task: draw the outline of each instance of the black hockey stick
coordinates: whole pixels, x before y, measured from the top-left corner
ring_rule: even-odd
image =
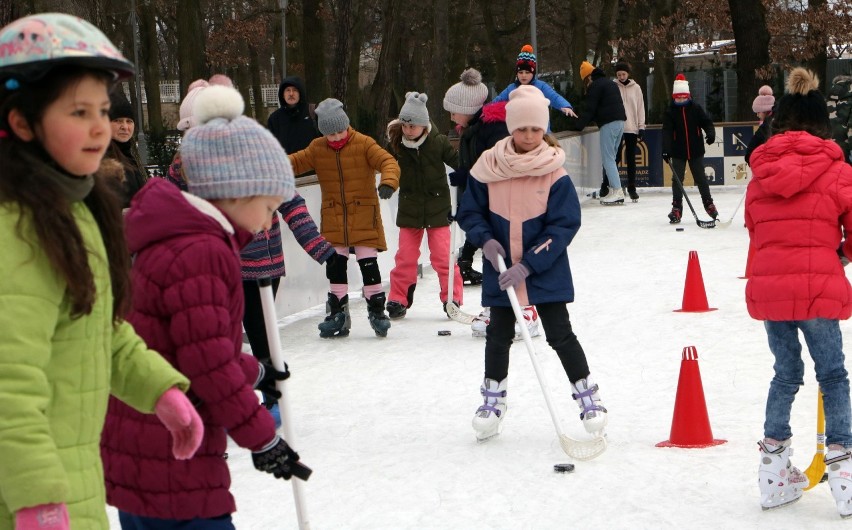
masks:
[[[673,182],[677,183],[677,185],[682,193],[683,198],[685,199],[696,221],[697,225],[701,228],[710,229],[715,228],[715,219],[708,221],[703,221],[699,219],[693,206],[687,195],[679,176],[676,172],[670,161],[666,159],[666,162],[669,166],[673,175]]]

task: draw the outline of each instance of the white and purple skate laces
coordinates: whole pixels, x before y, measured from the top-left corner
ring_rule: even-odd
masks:
[[[483,386],[480,389],[481,394],[485,400],[483,404],[477,410],[477,416],[482,417],[487,417],[489,413],[494,413],[499,418],[503,412],[494,406],[498,404],[497,398],[506,398],[507,392],[505,389],[500,391],[490,390]]]
[[[573,384],[577,392],[572,394],[572,397],[582,409],[580,416],[581,419],[592,418],[596,417],[598,412],[607,413],[606,408],[599,404],[600,400],[597,394],[599,388],[597,384],[593,384],[587,388],[588,380],[582,379]]]

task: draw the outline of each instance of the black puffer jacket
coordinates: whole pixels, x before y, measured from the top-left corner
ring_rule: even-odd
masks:
[[[279,102],[281,107],[270,115],[268,121],[268,128],[278,140],[287,153],[291,154],[306,148],[312,140],[321,136],[317,129],[315,124],[309,113],[309,106],[303,82],[298,76],[285,77],[279,87],[278,94]],[[299,101],[294,107],[289,107],[284,100],[283,95],[284,90],[290,86],[295,87],[300,93]]]
[[[599,128],[608,123],[616,121],[626,121],[626,114],[620,90],[612,81],[608,79],[601,69],[595,68],[590,75],[593,80],[588,88],[584,102],[585,110],[581,113],[576,126],[576,130],[582,130],[591,122],[595,122]]]
[[[704,156],[705,150],[702,134],[702,129],[710,142],[715,141],[715,129],[712,121],[700,105],[691,100],[687,104],[680,106],[671,103],[663,115],[662,152],[668,154],[674,158],[687,160]]]

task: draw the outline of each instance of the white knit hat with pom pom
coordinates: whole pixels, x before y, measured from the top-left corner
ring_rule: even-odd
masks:
[[[242,97],[235,89],[223,86],[207,86],[195,98],[192,113],[196,124],[188,130],[181,144],[180,152],[189,192],[205,199],[222,199],[261,196],[272,196],[281,197],[283,202],[293,198],[295,189],[293,171],[287,155],[276,138],[265,128],[252,119],[242,115],[244,104]]]
[[[461,81],[448,89],[443,100],[443,107],[447,112],[469,115],[473,115],[481,109],[488,96],[488,88],[482,82],[482,77],[480,72],[475,69],[471,68],[465,70],[460,77]]]

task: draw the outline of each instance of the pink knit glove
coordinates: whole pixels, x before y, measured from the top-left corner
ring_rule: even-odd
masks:
[[[177,460],[186,460],[192,458],[201,443],[204,432],[202,420],[188,398],[178,389],[173,387],[162,394],[155,406],[155,412],[158,418],[170,432],[173,438],[173,454]]]
[[[67,508],[63,502],[58,504],[44,504],[32,507],[23,508],[16,513],[15,530],[69,530],[70,526]]]

